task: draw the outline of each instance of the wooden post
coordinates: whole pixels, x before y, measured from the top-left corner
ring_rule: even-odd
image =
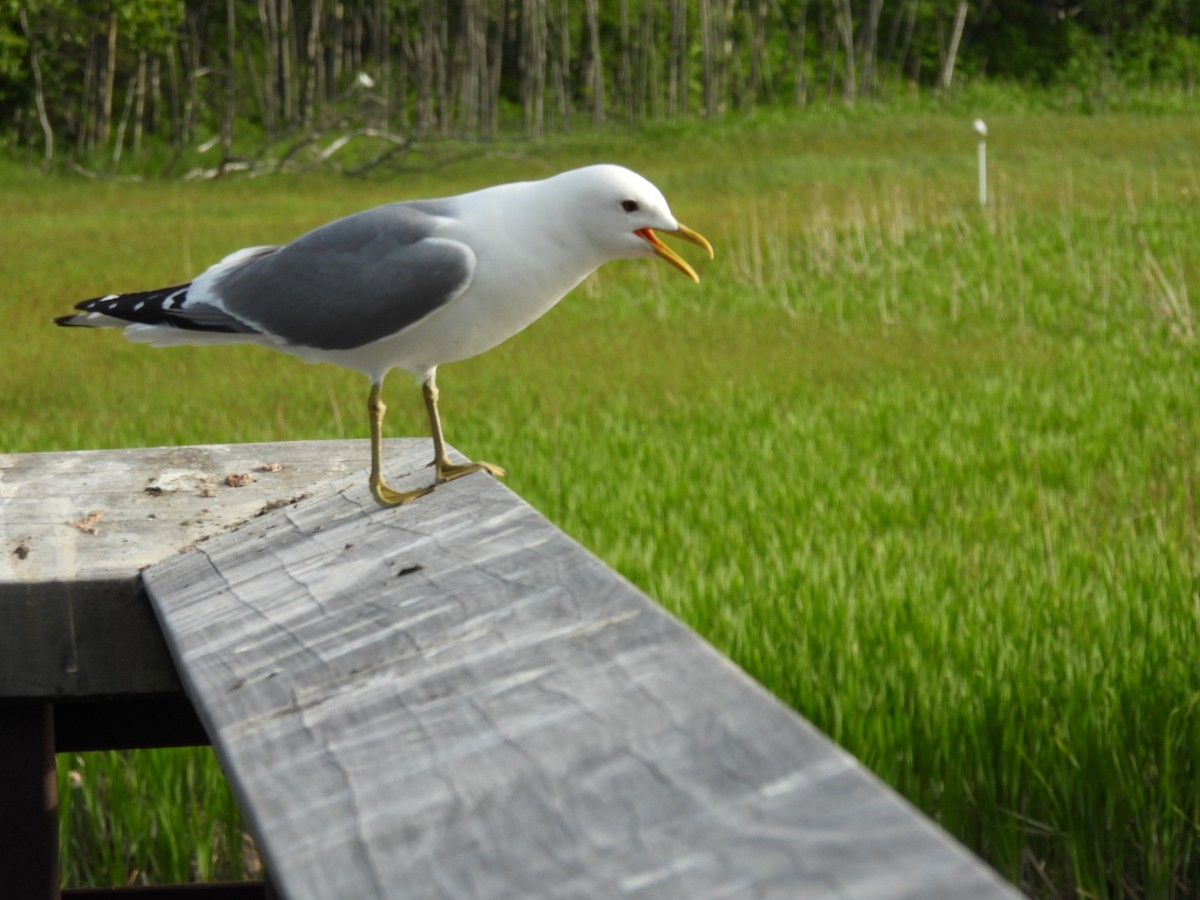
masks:
[[[48,703],[19,703],[0,707],[0,895],[27,900],[57,900],[59,895],[57,796],[53,706]]]
[[[973,127],[979,137],[978,148],[978,171],[979,201],[981,206],[986,206],[988,201],[987,182],[986,139],[988,131],[986,124],[982,119],[976,118]]]

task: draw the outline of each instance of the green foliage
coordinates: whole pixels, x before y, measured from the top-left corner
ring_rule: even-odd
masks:
[[[681,219],[713,239],[718,260],[699,264],[700,287],[646,262],[609,265],[533,328],[485,356],[446,368],[440,378],[449,440],[466,453],[506,465],[512,487],[692,626],[1033,896],[1184,899],[1200,890],[1200,668],[1200,545],[1197,528],[1200,368],[1195,329],[1199,129],[1193,116],[1062,115],[1059,100],[982,84],[960,96],[794,116],[775,109],[727,123],[654,124],[635,140],[590,132],[390,180],[262,179],[252,182],[116,185],[1,172],[0,216],[23,225],[0,236],[0,257],[11,259],[4,353],[11,389],[0,393],[6,451],[366,436],[363,379],[326,367],[307,367],[254,348],[156,351],[103,334],[58,331],[47,324],[76,298],[184,279],[236,247],[284,240],[336,215],[390,199],[445,194],[607,157],[635,166],[661,185]],[[72,793],[65,844],[79,878],[107,882],[199,870],[183,847],[202,846],[202,858],[232,861],[237,819],[222,794],[171,795],[165,772],[146,779],[167,798],[160,825],[141,824],[140,801]],[[988,116],[993,205],[976,203],[971,96],[1014,110]],[[406,377],[388,382],[391,434],[424,434],[422,405]],[[167,865],[116,833],[173,829],[180,857]],[[93,784],[119,781],[142,754],[88,761]],[[224,817],[215,837],[194,836],[199,808]]]
[[[18,13],[18,0],[4,0],[0,5],[0,111],[11,110],[14,104],[20,102],[26,93],[24,86],[28,78],[26,71],[29,48],[28,41],[21,26]]]
[[[143,51],[151,53],[161,53],[176,38],[185,16],[185,0],[123,0],[116,7],[120,24],[120,29],[131,51]]]
[[[41,149],[46,127],[56,135],[57,156],[101,170],[161,171],[163,156],[192,154],[216,135],[224,158],[278,158],[314,132],[339,134],[364,125],[415,138],[490,140],[505,135],[568,131],[597,120],[625,125],[691,118],[707,120],[754,109],[894,100],[940,88],[960,0],[781,2],[598,3],[594,33],[585,5],[533,0],[515,6],[494,0],[464,0],[446,5],[408,0],[365,0],[359,3],[222,4],[187,0],[0,0],[0,140],[11,146]],[[1107,0],[1075,4],[993,0],[969,4],[952,88],[988,80],[1059,91],[1069,106],[1085,111],[1139,107],[1161,94],[1191,108],[1200,47],[1197,0]],[[32,62],[38,56],[54,62],[42,67],[42,123]]]

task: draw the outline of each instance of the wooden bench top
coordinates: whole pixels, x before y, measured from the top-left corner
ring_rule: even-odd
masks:
[[[460,479],[407,507],[385,510],[373,505],[362,471],[330,477],[317,450],[315,478],[276,493],[309,495],[254,515],[265,494],[237,515],[209,511],[209,522],[229,521],[221,531],[185,551],[162,553],[141,575],[177,669],[226,770],[277,887],[289,899],[606,897],[1017,898],[1019,894],[807,723],[501,484],[483,474]],[[389,447],[389,480],[401,489],[421,482],[428,443]],[[224,474],[231,459],[274,461],[254,448],[191,448]],[[142,488],[149,471],[133,450],[123,453],[142,510],[166,509]],[[90,502],[58,508],[37,541],[64,535],[59,518],[86,515]],[[196,538],[163,517],[179,547]],[[5,522],[4,553],[18,535]],[[60,560],[55,577],[69,582],[70,572]]]
[[[178,691],[179,683],[139,579],[140,570],[245,520],[294,501],[339,478],[351,484],[369,462],[367,441],[341,440],[0,455],[0,622],[0,697],[87,699],[100,696]],[[424,465],[428,441],[398,439],[385,442],[385,453],[395,461],[410,459],[415,470]]]

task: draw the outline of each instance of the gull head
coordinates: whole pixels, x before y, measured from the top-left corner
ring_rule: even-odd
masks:
[[[706,238],[679,222],[673,215],[663,195],[650,181],[630,170],[617,165],[603,164],[568,171],[549,179],[570,207],[573,228],[607,259],[649,257],[658,256],[697,282],[699,278],[694,269],[679,255],[660,240],[657,232],[677,237],[702,247],[711,259],[714,255],[713,248]]]

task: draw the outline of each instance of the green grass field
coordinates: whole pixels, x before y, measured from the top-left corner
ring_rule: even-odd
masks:
[[[507,466],[510,486],[693,627],[1029,893],[1049,897],[1193,897],[1200,887],[1200,357],[1190,296],[1200,281],[1200,126],[1193,117],[1019,115],[989,117],[992,205],[979,208],[970,117],[876,112],[655,129],[636,140],[580,134],[536,148],[507,146],[437,170],[365,181],[275,178],[218,183],[114,184],[1,172],[5,387],[0,397],[4,452],[366,436],[365,379],[252,348],[153,350],[104,334],[54,329],[48,319],[96,293],[174,283],[240,246],[282,241],[334,216],[387,200],[442,194],[604,159],[627,163],[658,182],[680,219],[711,238],[718,251],[696,287],[666,266],[629,262],[609,266],[528,331],[484,357],[444,368],[439,377],[448,439],[463,452]],[[241,875],[256,865],[207,756],[177,752],[63,758],[65,877],[73,884]],[[412,380],[397,372],[387,385],[391,434],[424,434],[424,414]]]

